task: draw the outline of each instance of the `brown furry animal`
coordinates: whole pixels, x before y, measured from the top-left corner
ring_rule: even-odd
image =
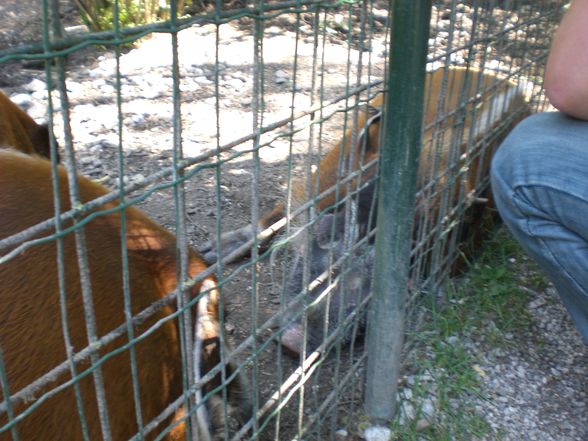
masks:
[[[447,71],[440,69],[426,74],[423,147],[420,155],[417,188],[426,194],[431,192],[431,188],[442,186],[446,179],[448,167],[467,166],[469,172],[461,177],[462,189],[466,195],[471,195],[480,174],[486,175],[490,157],[468,156],[468,146],[504,122],[512,112],[518,112],[515,119],[520,120],[526,107],[524,97],[517,85],[493,73],[485,73],[473,68],[449,67]],[[316,205],[317,213],[334,207],[337,186],[340,200],[346,196],[347,185],[337,184],[341,177],[366,165],[378,157],[381,111],[384,95],[379,93],[358,115],[356,137],[349,127],[341,141],[323,157],[317,169],[313,171],[310,182],[312,188],[308,189],[305,176],[293,179],[291,212],[306,202],[306,195],[328,193],[318,199]],[[263,214],[256,226],[248,225],[237,230],[224,233],[221,238],[220,249],[223,257],[228,256],[251,238],[253,234],[264,230],[285,216],[285,204],[279,201],[274,207]],[[206,243],[200,249],[206,261],[213,264],[217,258],[215,240]],[[418,210],[434,210],[439,204],[438,200],[420,200]],[[361,181],[366,182],[373,178],[378,166],[373,165],[362,173]],[[361,194],[365,201],[371,199],[375,188],[372,184]],[[459,152],[452,146],[458,141],[462,146]],[[453,128],[459,126],[461,130],[458,138]],[[246,252],[238,256],[234,256],[232,262],[244,256]],[[342,156],[345,172],[340,171]],[[493,149],[486,149],[487,153],[492,155]],[[458,155],[458,160],[453,159],[450,155]],[[357,187],[357,179],[351,185]],[[279,233],[277,228],[272,234]]]
[[[473,68],[450,67],[427,73],[425,82],[422,149],[420,155],[417,182],[417,188],[420,192],[415,213],[415,228],[430,228],[435,225],[451,225],[458,220],[455,210],[441,208],[455,207],[460,200],[467,207],[481,199],[477,193],[479,180],[487,175],[494,148],[514,124],[528,113],[523,93],[518,85],[492,72],[486,73]],[[303,289],[303,256],[311,255],[309,264],[311,281],[328,270],[330,265],[347,251],[342,241],[346,232],[357,239],[366,233],[368,225],[375,226],[374,195],[377,188],[373,179],[378,164],[366,165],[378,158],[380,124],[383,119],[381,113],[384,95],[379,93],[359,112],[355,137],[352,128],[348,129],[337,146],[325,155],[310,179],[311,186],[308,190],[305,175],[292,182],[292,212],[308,201],[306,194],[319,195],[315,211],[320,215],[311,229],[311,239],[307,241],[305,236],[293,242],[294,256],[290,261],[289,281],[286,291],[287,298],[291,298]],[[221,237],[220,250],[223,258],[240,249],[253,235],[271,226],[285,215],[285,204],[280,202],[263,215],[256,226],[248,225],[237,230],[224,233]],[[338,301],[331,301],[329,327],[334,329],[337,324],[340,309],[345,308],[344,316],[357,305],[369,290],[370,256],[366,259],[355,259],[365,267],[350,271],[346,304],[340,305]],[[355,198],[356,210],[353,231],[345,230],[345,211],[334,207],[337,188],[339,201],[346,197],[348,189],[356,189],[364,185]],[[324,319],[324,308],[319,305],[308,313],[309,324],[308,333],[312,348],[323,339]],[[302,335],[300,325],[294,325],[285,331],[281,342],[294,352],[300,352]],[[217,260],[216,241],[210,241],[200,250],[209,263]],[[362,167],[361,178],[350,179],[351,185],[340,184],[341,178]],[[310,298],[315,299],[325,287],[319,287],[310,292]],[[490,142],[486,140],[488,133],[498,133]],[[444,219],[439,219],[440,213],[448,213]],[[492,144],[481,148],[479,142]]]
[[[0,265],[0,342],[10,393],[16,393],[44,374],[67,360],[61,318],[56,242],[35,245]],[[126,244],[128,251],[128,276],[133,316],[177,288],[176,238],[136,208],[126,208]],[[53,217],[51,162],[8,149],[0,149],[0,238],[4,238]],[[125,323],[121,245],[121,216],[119,211],[92,219],[84,228],[95,318],[98,338]],[[177,317],[166,322],[135,345],[142,418],[145,425],[182,394],[182,368]],[[21,440],[35,441],[82,440],[82,431],[73,390],[70,386],[48,399],[15,426]],[[105,388],[108,417],[113,440],[127,440],[137,432],[129,349],[104,361],[101,367]],[[219,293],[213,275],[190,287],[190,296],[205,295],[193,309],[201,327],[198,337],[202,344],[200,360],[201,376],[218,364],[220,357]],[[63,247],[68,328],[74,351],[79,351],[88,345],[85,316],[74,234],[67,234],[63,239]],[[91,440],[102,439],[93,375],[87,375],[78,382]],[[207,403],[209,427],[199,427],[200,433],[213,437],[224,425],[221,394],[215,394]],[[234,405],[244,415],[248,410],[248,393],[238,376],[228,387],[229,409]],[[108,192],[100,185],[79,175],[78,184],[82,202],[90,201]],[[26,401],[12,406],[15,417],[23,412],[44,392],[70,379],[68,371]],[[165,306],[143,323],[133,327],[135,337],[175,311],[174,306]],[[189,250],[188,274],[193,277],[205,270],[206,264],[196,252]],[[63,211],[70,209],[66,171],[59,166],[60,197]],[[100,357],[128,342],[127,333],[99,349]],[[183,440],[183,425],[168,435],[168,439]],[[219,374],[202,391],[203,395],[221,383]],[[90,367],[87,360],[76,365],[78,373]],[[9,429],[0,434],[0,441],[12,439]],[[6,412],[0,414],[0,426],[7,424]],[[233,371],[234,365],[224,366],[227,376]],[[116,207],[113,201],[99,209]],[[63,227],[72,226],[67,221]],[[152,439],[153,432],[145,438]]]

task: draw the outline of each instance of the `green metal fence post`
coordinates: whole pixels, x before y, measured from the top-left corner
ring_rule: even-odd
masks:
[[[370,309],[368,327],[368,355],[365,404],[367,414],[373,423],[379,424],[388,422],[393,418],[396,405],[397,379],[399,375],[401,347],[403,342],[405,293],[407,285],[419,149],[421,135],[422,107],[428,34],[431,5],[430,0],[396,0],[389,3],[393,11],[393,23],[388,72],[388,92],[385,108],[385,130],[381,149],[378,218],[377,225],[374,295]]]

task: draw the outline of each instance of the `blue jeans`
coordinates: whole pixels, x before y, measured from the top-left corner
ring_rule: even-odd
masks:
[[[521,122],[507,137],[493,158],[491,173],[492,189],[500,215],[513,234],[533,259],[542,267],[554,284],[565,306],[571,315],[584,340],[588,345],[588,122],[572,119],[558,112],[534,114]]]

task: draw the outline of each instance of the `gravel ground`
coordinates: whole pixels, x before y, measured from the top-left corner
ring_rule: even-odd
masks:
[[[553,286],[549,285],[544,291],[530,292],[530,301],[527,306],[533,322],[529,330],[518,335],[508,335],[509,345],[505,348],[488,350],[473,342],[471,348],[482,360],[480,367],[484,373],[483,380],[489,400],[479,402],[477,408],[504,441],[532,440],[537,441],[588,441],[588,349],[563,306]],[[488,440],[497,439],[491,436]]]
[[[518,288],[526,292],[527,302],[516,333],[502,331],[493,320],[488,319],[473,328],[467,327],[463,334],[447,337],[443,343],[456,347],[456,354],[463,348],[473,362],[472,367],[481,385],[479,393],[466,388],[459,398],[450,400],[450,408],[458,414],[470,408],[490,425],[490,433],[482,438],[471,436],[475,441],[519,441],[523,440],[554,441],[584,441],[588,439],[588,349],[563,306],[552,284],[548,282],[534,263],[527,256],[516,260],[511,257],[508,267],[516,276]],[[434,381],[445,375],[438,366],[435,371],[426,370],[420,374],[403,376],[399,394],[401,401],[399,418],[402,424],[417,419],[417,427],[426,428],[442,417],[438,413],[440,395],[439,390],[447,380]],[[412,367],[422,372],[419,361],[412,356]],[[424,349],[430,360],[435,356],[432,349]]]
[[[520,335],[511,335],[507,347],[488,348],[480,341],[464,342],[480,361],[479,367],[488,399],[476,402],[479,413],[485,416],[495,432],[486,440],[588,441],[588,350],[575,330],[552,287],[548,286],[544,291],[530,292],[529,311],[533,318],[532,328]],[[170,102],[170,60],[162,55],[169,44],[168,37],[159,35],[146,41],[122,58],[126,141],[130,147],[125,158],[132,179],[140,179],[168,164],[171,150],[172,116]],[[72,107],[72,121],[78,158],[83,173],[109,186],[116,186],[115,128],[113,58],[105,54],[84,52],[70,64],[68,86]],[[186,153],[193,156],[210,148],[214,124],[213,72],[210,65],[214,55],[212,28],[202,27],[183,31],[180,47],[190,47],[182,56],[184,104]],[[223,30],[221,48],[221,108],[224,129],[220,141],[227,141],[249,132],[251,125],[251,67],[252,40],[245,29],[227,24]],[[267,29],[265,47],[275,58],[266,58],[268,85],[267,114],[277,119],[289,114],[291,74],[288,60],[294,43],[293,22],[279,22]],[[10,64],[0,77],[2,87],[37,119],[44,119],[46,110],[45,84],[40,72]],[[229,169],[223,179],[221,201],[227,227],[241,226],[249,216],[250,178],[242,163]],[[203,241],[214,229],[214,195],[212,173],[203,175],[198,187],[187,188],[194,197],[188,201],[189,232],[195,243]],[[0,11],[0,48],[17,43],[15,26],[34,35],[38,29],[37,2],[32,0],[2,0]],[[278,142],[263,155],[265,184],[260,196],[262,204],[278,198],[285,187],[284,165],[288,150]],[[346,76],[347,50],[334,36],[328,43],[329,67],[324,73],[329,95],[341,93]],[[312,47],[309,26],[301,29],[306,38],[299,48],[301,92],[295,105],[301,108],[309,104],[309,95],[303,86],[310,76]],[[433,14],[434,34],[431,57],[441,56],[453,29],[444,16],[448,8],[439,7]],[[172,225],[172,202],[170,196],[163,195],[145,203],[144,209],[164,225]],[[378,65],[386,54],[382,20],[377,20],[380,32],[373,40],[372,62]],[[521,55],[516,44],[501,62],[489,60],[498,68],[511,64]],[[468,23],[468,2],[459,5],[458,23]],[[460,64],[468,54],[465,49],[454,52],[450,60]],[[243,338],[249,329],[240,329],[239,320],[234,318],[235,339]],[[298,153],[304,150],[307,136],[301,135],[295,139]],[[237,278],[235,288],[247,289],[249,277]],[[531,50],[544,51],[545,43],[535,39]],[[325,141],[338,139],[338,133],[327,130]],[[352,64],[361,55],[359,50],[351,51]],[[434,416],[435,406],[432,399],[426,407]],[[382,76],[382,70],[376,68],[373,79]],[[275,304],[265,312],[270,315],[276,308]],[[385,17],[385,11],[377,10],[379,18]],[[273,386],[261,391],[262,395],[270,392]],[[269,277],[261,283],[271,284]],[[349,435],[341,439],[356,439]]]

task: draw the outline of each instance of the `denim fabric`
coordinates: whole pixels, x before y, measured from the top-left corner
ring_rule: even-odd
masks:
[[[535,114],[521,122],[507,137],[493,158],[491,173],[492,190],[502,219],[529,254],[543,269],[553,282],[564,304],[570,313],[584,340],[588,345],[588,122],[572,119],[558,112]]]

